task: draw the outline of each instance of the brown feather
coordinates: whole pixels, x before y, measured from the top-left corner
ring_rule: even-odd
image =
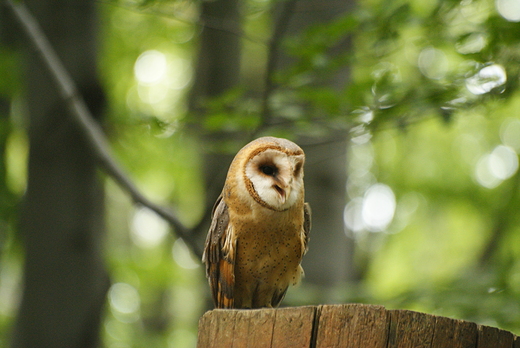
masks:
[[[304,252],[306,252],[308,248],[308,243],[310,239],[310,237],[309,236],[312,224],[311,219],[311,211],[310,204],[308,203],[304,203],[304,211],[303,236]]]
[[[233,308],[234,285],[235,281],[234,273],[234,269],[233,265],[229,262],[225,260],[220,260],[218,267],[219,269],[218,297],[218,301],[217,308]]]
[[[289,285],[297,283],[302,273],[301,260],[306,251],[311,227],[311,213],[308,204],[304,203],[303,174],[302,167],[304,159],[303,151],[296,144],[284,139],[266,137],[253,141],[240,150],[231,164],[222,193],[216,201],[212,214],[212,222],[206,239],[203,260],[206,264],[206,271],[215,305],[219,308],[243,308],[276,307],[283,299]],[[291,179],[298,174],[298,186],[292,191],[297,193],[296,200],[282,208],[265,202],[246,173],[245,169],[250,160],[255,166],[254,156],[278,156],[279,158],[292,158],[290,163],[298,163],[297,167],[281,167],[286,169],[293,168],[294,172],[290,171]],[[273,175],[272,181],[276,186],[280,183]]]
[[[227,206],[220,195],[217,200],[212,211],[212,222],[206,240],[202,261],[206,263],[206,275],[208,278],[214,302],[218,308],[232,308],[233,304],[234,272],[234,254],[223,247],[228,239],[231,229],[229,225],[229,216]]]

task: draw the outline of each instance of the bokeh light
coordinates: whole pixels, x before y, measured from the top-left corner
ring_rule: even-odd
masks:
[[[482,186],[491,189],[496,187],[516,173],[518,169],[518,157],[516,153],[512,148],[503,145],[499,145],[490,153],[483,155],[478,162],[475,171],[475,177],[478,183]]]
[[[493,64],[483,68],[476,74],[466,79],[466,87],[471,93],[475,95],[479,95],[487,93],[496,88],[504,85],[507,80],[507,76],[505,70],[501,65],[497,64]]]
[[[108,293],[108,297],[112,312],[117,319],[124,322],[131,322],[136,320],[139,318],[140,302],[140,297],[136,288],[129,284],[125,283],[114,283],[111,287]]]
[[[379,183],[377,183],[368,188],[363,198],[355,198],[350,201],[345,208],[344,213],[344,220],[345,224],[350,231],[359,232],[366,230],[373,232],[381,232],[386,230],[388,226],[392,221],[395,213],[396,205],[396,199],[392,190],[389,186]]]
[[[168,223],[154,212],[147,208],[142,207],[137,209],[133,217],[131,225],[131,236],[134,243],[138,246],[144,248],[152,248],[158,246],[164,239],[168,233]]]
[[[348,230],[356,233],[364,230],[365,226],[362,217],[362,213],[363,199],[359,197],[358,198],[352,199],[346,206],[344,210],[344,223]]]
[[[448,70],[448,60],[445,53],[443,51],[430,46],[423,49],[420,53],[418,59],[418,65],[420,70],[422,74],[429,78],[434,79],[439,79],[443,78]]]
[[[496,0],[496,7],[499,14],[507,20],[513,22],[520,22],[520,1],[516,0]]]
[[[491,172],[498,178],[502,180],[506,180],[515,174],[518,168],[518,158],[514,150],[507,146],[499,145],[492,152],[490,156]]]
[[[149,50],[142,53],[137,59],[134,66],[134,71],[135,77],[140,83],[147,84],[155,84],[161,81],[166,77],[167,67],[167,61],[166,56],[162,53],[156,50]]]
[[[457,51],[462,54],[471,54],[479,52],[486,46],[488,41],[486,36],[484,33],[476,32],[478,33],[473,33],[462,39],[456,43],[455,47]]]
[[[130,109],[136,109],[140,111],[167,119],[171,118],[173,114],[172,111],[175,105],[179,106],[181,100],[185,89],[190,83],[192,76],[192,68],[190,62],[180,50],[173,50],[167,46],[163,52],[154,49],[146,51],[139,55],[134,64],[134,77],[137,83],[128,90],[127,100],[127,104]]]
[[[382,184],[375,184],[367,190],[363,202],[362,210],[361,212],[364,224],[365,224],[368,230],[376,232],[385,230],[392,220],[395,212],[396,202],[394,193],[389,186]]]

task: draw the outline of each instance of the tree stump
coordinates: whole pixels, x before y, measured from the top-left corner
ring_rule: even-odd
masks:
[[[520,338],[507,331],[470,322],[405,310],[387,310],[381,306],[357,304],[346,304],[342,305],[329,305],[250,310],[226,310],[218,309],[205,313],[199,322],[198,348],[242,348],[246,347],[257,348],[269,347],[276,348],[292,347],[311,348],[333,348],[338,347],[349,348],[520,348]]]

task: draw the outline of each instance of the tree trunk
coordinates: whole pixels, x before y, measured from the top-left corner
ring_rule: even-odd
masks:
[[[507,331],[470,322],[405,310],[387,310],[381,306],[355,304],[331,305],[251,310],[215,310],[206,313],[199,322],[198,348],[218,348],[223,347],[250,348],[267,347],[275,348],[294,347],[313,347],[317,348],[336,347],[399,348],[508,348],[517,347],[520,342],[520,338]]]
[[[346,202],[347,158],[346,154],[347,146],[347,138],[346,134],[336,140],[320,145],[303,146],[307,159],[305,175],[306,201],[310,203],[312,211],[312,224],[308,254],[303,258],[303,265],[305,272],[305,280],[321,286],[334,286],[355,278],[355,270],[353,262],[354,250],[354,241],[347,238],[344,229],[343,212]],[[320,303],[324,302],[327,298],[320,298]]]
[[[25,243],[25,257],[23,293],[11,343],[11,347],[57,347],[82,348],[99,346],[99,328],[102,309],[108,284],[108,277],[104,268],[102,255],[103,215],[103,194],[94,158],[71,119],[64,101],[60,99],[53,79],[35,51],[29,48],[27,67],[27,95],[30,125],[29,130],[30,150],[29,154],[28,185],[20,218],[20,231]],[[26,4],[39,22],[54,48],[78,86],[93,114],[99,116],[103,102],[101,89],[96,78],[96,9],[92,1],[54,1],[28,0]]]
[[[336,285],[356,277],[353,261],[354,247],[353,240],[346,238],[343,211],[346,203],[347,157],[348,135],[346,131],[342,133],[330,133],[328,137],[319,139],[320,144],[314,145],[302,146],[306,154],[305,177],[306,199],[310,204],[312,209],[312,227],[308,254],[304,257],[303,264],[305,271],[305,280],[315,284],[325,286]],[[326,24],[338,17],[347,14],[354,6],[354,0],[339,1],[335,0],[295,0],[291,13],[278,9],[274,21],[287,21],[287,36],[295,35],[303,32],[310,26],[321,23]],[[348,67],[345,67],[330,80],[322,82],[332,87],[341,88],[348,82],[349,74]],[[286,67],[292,60],[281,52],[276,59],[280,68]],[[347,39],[338,46],[330,49],[342,51],[350,49],[350,41]],[[314,142],[308,139],[301,139],[300,143]],[[289,18],[279,18],[285,14]],[[284,1],[279,6],[286,6]]]
[[[196,135],[207,134],[202,140],[202,150],[204,158],[204,169],[206,192],[206,205],[208,214],[222,189],[232,156],[228,154],[215,153],[205,147],[209,142],[222,140],[223,134],[208,134],[204,130],[200,125],[201,120],[206,112],[204,105],[206,101],[219,96],[237,86],[240,78],[241,38],[239,34],[241,30],[241,18],[238,0],[202,1],[200,20],[204,25],[199,41],[199,49],[194,82],[191,91],[189,104],[191,113],[196,121]],[[209,219],[196,232],[200,238],[206,233],[209,226]]]

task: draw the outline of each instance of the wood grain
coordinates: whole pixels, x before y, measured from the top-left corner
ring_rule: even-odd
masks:
[[[315,307],[309,307],[302,307],[284,308],[276,310],[276,314],[273,333],[272,347],[287,348],[291,347],[298,348],[306,348],[311,347],[313,325],[316,309]]]
[[[477,348],[509,348],[513,347],[514,338],[513,334],[507,331],[492,327],[480,325],[478,327],[478,341]]]
[[[470,322],[406,310],[387,310],[381,306],[357,304],[343,304],[272,309],[244,310],[215,310],[205,313],[199,322],[198,348],[356,348],[520,348],[520,338],[507,331]]]
[[[472,348],[476,347],[477,341],[477,325],[474,323],[437,316],[435,319],[435,328],[431,348],[438,348],[451,347],[456,348]]]
[[[321,306],[319,309],[316,348],[337,347],[362,347],[385,348],[388,334],[388,315],[386,310],[381,306],[374,306],[354,304],[348,304],[344,305],[337,305]]]
[[[435,320],[435,316],[417,312],[405,310],[390,310],[390,324],[388,348],[429,348],[433,339]]]

